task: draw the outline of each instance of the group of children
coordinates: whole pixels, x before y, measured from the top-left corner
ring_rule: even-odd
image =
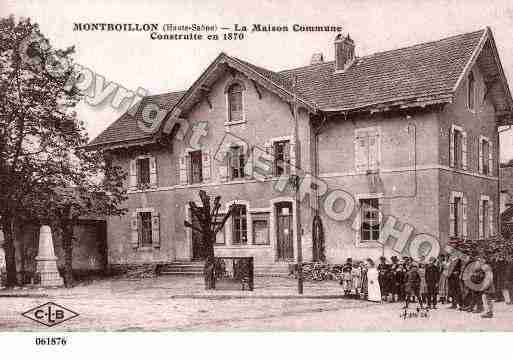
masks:
[[[408,257],[403,257],[401,261],[397,256],[392,256],[389,261],[384,257],[380,257],[380,262],[377,267],[379,288],[382,302],[387,302],[404,301],[407,308],[411,301],[418,301],[421,305],[426,304],[429,308],[436,309],[437,304],[442,271],[441,264],[437,259],[431,258],[428,263],[421,262],[417,263]],[[349,257],[342,268],[340,284],[342,285],[345,296],[352,296],[363,299],[367,299],[368,291],[368,283],[367,274],[369,269],[369,264],[366,265],[360,261],[354,261]],[[373,261],[367,260],[371,267],[373,266]],[[446,300],[442,296],[441,300]]]

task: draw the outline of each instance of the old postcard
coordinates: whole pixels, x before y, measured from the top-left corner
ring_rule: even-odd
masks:
[[[0,331],[6,335],[30,332],[33,346],[64,347],[77,332],[227,332],[252,331],[287,332],[461,332],[513,332],[513,100],[510,88],[513,74],[513,4],[508,1],[254,1],[53,1],[7,0],[0,7]]]

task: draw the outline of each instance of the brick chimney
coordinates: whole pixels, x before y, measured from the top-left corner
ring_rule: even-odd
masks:
[[[335,39],[335,62],[336,66],[335,71],[343,71],[351,64],[354,59],[354,50],[355,48],[354,41],[350,38],[349,33],[345,38],[342,34],[338,34]]]

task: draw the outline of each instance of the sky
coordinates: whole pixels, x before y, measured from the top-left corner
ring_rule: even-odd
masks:
[[[260,0],[256,1],[188,1],[184,0],[162,1],[127,0],[97,1],[2,0],[0,4],[0,16],[14,15],[20,17],[29,17],[40,25],[41,31],[50,39],[55,47],[76,46],[75,61],[115,84],[134,91],[141,86],[151,94],[187,89],[221,51],[272,70],[278,70],[308,65],[313,53],[323,52],[325,60],[331,61],[334,56],[333,42],[336,32],[297,32],[247,33],[244,40],[220,41],[206,40],[150,40],[149,32],[111,32],[73,31],[74,23],[116,23],[207,24],[233,28],[235,24],[250,26],[254,23],[291,26],[295,24],[316,25],[339,25],[354,39],[358,56],[434,40],[491,26],[510,87],[513,79],[513,2],[488,0],[444,1],[345,1],[341,0],[291,1]],[[77,111],[84,122],[91,138],[95,137],[126,110],[126,105],[114,110],[107,99],[102,105],[80,104]],[[513,130],[501,133],[501,160],[513,159]]]

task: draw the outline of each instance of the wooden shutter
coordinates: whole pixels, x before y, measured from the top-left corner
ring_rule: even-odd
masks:
[[[490,200],[488,202],[488,208],[489,224],[489,228],[490,236],[493,236],[494,234],[494,225],[493,218],[494,220],[493,211],[493,202],[494,201]]]
[[[210,151],[208,150],[203,150],[202,153],[202,175],[203,181],[207,181],[210,180],[211,176],[211,166]]]
[[[270,170],[266,177],[273,177],[275,174],[275,164],[274,147],[274,143],[266,143],[265,146],[265,151],[267,155],[265,159],[266,161],[270,161],[269,166]]]
[[[284,156],[283,154],[284,162],[285,174],[290,174],[291,172],[291,146],[290,141],[286,141],[288,142],[285,142],[283,152],[284,150]]]
[[[155,157],[150,157],[149,159],[149,163],[150,181],[150,186],[153,188],[157,187],[157,170],[156,161]]]
[[[484,235],[483,230],[484,212],[483,207],[484,202],[481,198],[479,201],[478,218],[479,232],[478,230],[479,235],[479,239],[483,239]]]
[[[455,133],[453,128],[451,127],[450,131],[449,140],[449,153],[450,163],[450,167],[454,167],[455,165],[455,143],[454,135]]]
[[[450,196],[449,205],[449,236],[452,237],[455,235],[455,204],[453,195]]]
[[[478,151],[479,155],[478,166],[478,173],[481,174],[483,173],[483,163],[484,165],[483,158],[483,142],[482,138],[479,138],[478,143]]]
[[[182,156],[180,156],[179,163],[179,180],[180,184],[184,185],[187,184],[187,163],[186,156],[184,155]]]
[[[467,236],[467,197],[465,196],[463,196],[462,201],[462,235],[465,239]]]
[[[137,161],[136,159],[132,159],[131,161],[130,159],[129,174],[129,185],[130,189],[136,189],[137,187]]]
[[[369,170],[373,170],[374,171],[378,169],[379,167],[379,138],[378,134],[372,134],[368,137],[369,165]]]
[[[246,178],[251,177],[252,177],[253,173],[253,148],[248,146],[248,150],[244,152],[244,161],[245,159],[244,168],[244,173]]]
[[[152,230],[152,244],[154,248],[160,248],[160,218],[158,213],[154,212],[152,212],[152,222],[151,226]]]
[[[489,158],[487,159],[482,159],[484,160],[488,160],[488,164],[489,172],[488,174],[491,176],[493,176],[493,146],[491,141],[489,141]]]
[[[367,134],[363,134],[355,137],[354,143],[355,147],[355,168],[357,172],[365,172],[368,168],[368,139]]]
[[[138,248],[139,242],[138,220],[138,216],[137,212],[133,212],[130,220],[131,240],[131,245],[134,249]]]
[[[462,152],[462,169],[465,170],[467,169],[468,158],[467,157],[467,134],[466,132],[462,132],[461,136]]]

